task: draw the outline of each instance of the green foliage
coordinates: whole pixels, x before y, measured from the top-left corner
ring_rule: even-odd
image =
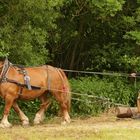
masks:
[[[140,32],[138,31],[129,31],[131,32],[127,32],[125,36],[124,37],[124,38],[129,39],[135,40],[137,45],[140,45]]]
[[[20,0],[1,0],[0,5],[0,57],[8,56],[13,63],[18,63],[26,65],[37,65],[49,62],[53,63],[56,66],[72,69],[89,69],[99,71],[109,70],[114,71],[123,71],[127,72],[132,71],[131,67],[133,63],[126,62],[123,58],[127,55],[128,59],[135,57],[139,57],[140,52],[139,49],[139,31],[140,5],[139,1],[121,0],[84,0],[53,0],[44,0],[40,1],[26,0],[18,1]],[[135,68],[138,69],[139,65],[136,65]]]
[[[25,0],[21,1],[17,0],[7,1],[2,0],[1,3],[1,12],[2,12],[0,20],[1,24],[0,25],[0,48],[2,48],[0,51],[0,56],[3,57],[6,55],[9,56],[9,57],[12,62],[19,63],[27,65],[36,65],[45,63],[50,61],[48,54],[48,50],[45,46],[48,41],[49,35],[50,30],[56,29],[58,27],[55,23],[56,19],[60,16],[59,12],[60,8],[63,4],[63,0],[49,1],[44,0],[42,1]],[[4,11],[7,10],[7,12]]]
[[[97,8],[96,12],[99,12],[96,14],[98,14],[105,18],[106,16],[110,15],[111,16],[115,16],[116,12],[120,11],[121,9],[122,11],[122,7],[125,2],[125,0],[102,0],[104,1],[96,0],[92,0],[91,3],[92,5],[90,6],[94,6],[91,8]],[[92,10],[92,12],[95,12],[95,10]]]
[[[126,69],[129,70],[129,69],[132,70],[132,67],[134,72],[136,71],[140,71],[140,62],[139,64],[140,60],[140,57],[138,56],[134,56],[132,57],[126,55],[122,56],[121,60],[123,63]]]
[[[72,105],[72,111],[74,115],[89,115],[87,114],[93,115],[98,114],[98,113],[103,111],[107,108],[112,105],[115,105],[116,103],[120,104],[129,105],[134,105],[136,102],[136,96],[137,94],[135,90],[134,89],[134,85],[128,82],[126,78],[114,77],[109,78],[107,77],[102,78],[94,77],[81,77],[77,79],[72,79],[70,80],[72,88],[72,91],[75,93],[81,93],[81,95],[77,94],[73,94],[72,97],[73,98]],[[93,96],[94,97],[89,97],[85,95]]]
[[[90,1],[88,0],[84,1],[78,0],[74,1],[72,0],[68,2],[65,2],[62,8],[61,13],[63,15],[59,21],[58,19],[58,24],[59,30],[56,30],[55,35],[51,37],[51,42],[53,42],[53,47],[51,47],[51,52],[53,52],[54,60],[55,65],[65,67],[71,69],[90,69],[94,71],[102,71],[106,70],[117,71],[122,71],[129,72],[133,70],[132,67],[133,63],[126,62],[127,63],[125,66],[123,59],[126,54],[130,59],[137,54],[139,55],[139,49],[137,45],[139,35],[135,33],[132,38],[125,38],[129,33],[133,33],[135,31],[139,32],[139,25],[138,27],[139,19],[139,6],[136,1],[120,0],[110,0],[102,1],[96,0]],[[139,65],[136,65],[136,69],[138,69]],[[133,40],[137,40],[136,44]],[[127,64],[129,63],[130,65],[128,68]]]

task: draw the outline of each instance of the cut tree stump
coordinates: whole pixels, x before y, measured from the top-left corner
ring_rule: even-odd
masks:
[[[138,110],[137,107],[117,107],[116,110],[116,116],[119,118],[130,118],[137,115],[138,114]]]

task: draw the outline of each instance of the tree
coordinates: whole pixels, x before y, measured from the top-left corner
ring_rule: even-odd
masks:
[[[50,63],[56,66],[71,69],[83,70],[87,69],[99,71],[107,70],[118,71],[131,71],[134,64],[137,70],[139,68],[139,43],[140,43],[139,22],[140,0],[84,0],[53,0],[44,0],[40,1],[34,0],[1,0],[0,13],[0,57],[8,56],[12,62],[28,65],[36,65],[44,63]]]
[[[55,56],[55,64],[59,63],[58,64],[59,66],[66,67],[70,69],[84,69],[88,68],[96,70],[102,69],[106,69],[110,64],[106,64],[105,59],[108,59],[112,60],[112,58],[110,59],[108,55],[108,51],[112,46],[116,48],[116,44],[119,42],[121,31],[118,35],[119,26],[118,29],[116,25],[116,20],[120,19],[119,18],[118,14],[122,9],[125,2],[124,0],[120,0],[116,1],[112,0],[104,1],[91,1],[87,0],[85,1],[77,0],[73,0],[68,3],[63,7],[61,11],[64,16],[64,18],[57,22],[60,29],[60,30],[56,31],[59,36],[60,40],[56,42],[53,46],[55,46],[54,52],[53,53]],[[104,53],[107,56],[103,56]],[[109,65],[107,67],[103,67],[107,65]],[[53,38],[53,42],[55,42]],[[115,54],[121,53],[119,52]],[[112,47],[111,52],[113,49]]]
[[[12,62],[28,65],[35,65],[45,63],[49,61],[50,61],[48,54],[48,50],[45,46],[48,41],[49,36],[49,32],[58,27],[55,23],[56,19],[60,16],[59,12],[59,8],[63,4],[63,0],[53,0],[55,1],[50,0],[48,1],[44,0],[40,1],[36,0],[35,1],[31,0],[21,0],[23,1],[17,0],[2,0],[1,2],[1,6],[0,11],[1,9],[0,28],[0,56],[8,56]]]

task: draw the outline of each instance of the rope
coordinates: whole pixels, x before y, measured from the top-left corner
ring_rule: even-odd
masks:
[[[104,103],[103,100],[98,101],[91,101],[93,102],[89,101],[87,102],[91,104],[92,104],[101,102],[102,101],[102,105],[103,104],[113,105],[118,106],[126,107],[130,107],[131,106],[122,104],[109,101],[107,101]],[[84,102],[86,101],[81,99],[75,98],[72,97],[72,100],[81,101],[79,102]]]
[[[111,73],[107,72],[109,73],[101,72],[96,72],[84,71],[76,70],[62,69],[61,67],[62,70],[66,72],[79,73],[91,74],[102,75],[115,76],[129,77],[130,75],[126,73],[112,73],[114,72]],[[22,67],[28,68],[29,67],[27,67],[23,65],[13,64],[11,65]],[[30,68],[34,68],[36,66],[31,66]],[[37,65],[36,67],[38,67]],[[137,75],[137,77],[138,77],[138,76]],[[139,75],[139,77],[140,77],[140,76]]]
[[[83,94],[79,93],[71,92],[72,94],[85,96],[92,98],[95,98],[108,101],[109,99],[110,98],[101,97],[93,95]]]
[[[66,72],[79,73],[91,74],[102,75],[115,76],[129,77],[131,77],[130,74],[124,73],[115,73],[111,72],[113,73],[109,72],[111,73],[107,72],[109,73],[103,72],[97,72],[85,71],[75,70],[65,69],[59,68]],[[21,67],[28,68],[28,66],[21,65],[15,64],[10,63],[12,64],[10,65]],[[30,68],[38,67],[38,65],[34,66],[30,66]],[[140,76],[135,76],[138,77],[140,78]],[[40,66],[40,65],[39,64],[39,66]]]
[[[111,104],[117,106],[123,106],[127,107],[130,105],[126,105],[118,103],[112,101],[111,102],[109,98],[101,97],[93,95],[84,94],[73,92],[67,92],[72,94],[75,95],[85,96],[89,98],[94,98],[98,99],[98,100],[98,101],[91,101],[93,102],[89,101],[89,103],[93,103],[92,104],[96,102],[99,102],[100,99],[100,101],[103,101],[101,102],[106,101],[106,104],[110,104],[111,106]],[[80,99],[72,97],[72,100],[77,100],[78,101],[85,102],[85,100]],[[62,90],[54,89],[50,89],[50,90],[60,92],[65,92]],[[41,87],[41,89],[47,89],[45,87]]]
[[[123,73],[110,73],[100,72],[96,72],[82,71],[75,70],[61,69],[66,72],[79,73],[91,74],[102,75],[116,76],[129,77],[129,74]]]
[[[84,94],[73,92],[67,92],[75,95],[86,96],[90,98],[94,98],[99,99],[105,101],[109,101],[110,99],[109,98],[101,97],[93,95]],[[64,92],[63,90],[53,89],[52,88],[50,89],[51,91]],[[42,89],[46,89],[48,88],[42,87],[40,88]]]

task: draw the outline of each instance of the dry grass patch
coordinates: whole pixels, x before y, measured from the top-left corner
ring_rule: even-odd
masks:
[[[101,117],[96,117],[84,119],[74,119],[70,125],[63,126],[59,124],[59,119],[54,119],[54,121],[47,122],[44,124],[36,126],[23,127],[18,125],[14,125],[12,128],[6,129],[0,129],[0,140],[139,140],[140,138],[140,121],[138,120],[125,119],[123,120],[116,120],[116,118],[111,116],[103,116]]]

